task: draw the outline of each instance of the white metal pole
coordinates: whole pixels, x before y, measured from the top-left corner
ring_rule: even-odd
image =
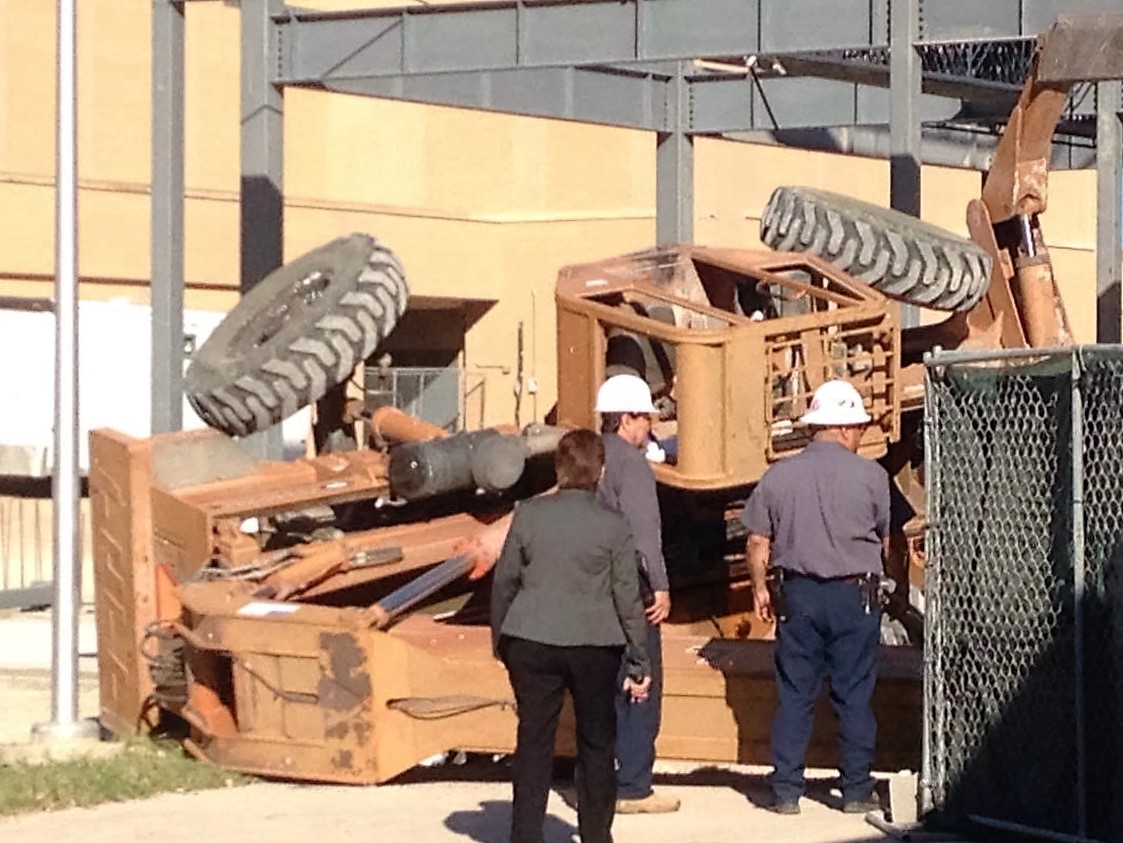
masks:
[[[52,721],[36,727],[37,734],[63,738],[77,733],[77,669],[78,593],[77,561],[80,549],[78,516],[80,491],[78,458],[77,251],[76,23],[75,0],[58,0],[56,200],[55,359],[55,405],[53,483],[53,538],[54,570]]]
[[[54,620],[53,722],[59,727],[77,720],[77,656],[78,602],[76,562],[80,547],[78,537],[79,479],[78,454],[77,255],[76,0],[58,0],[58,98],[56,252],[56,360],[54,462],[54,509],[53,530],[55,595]]]

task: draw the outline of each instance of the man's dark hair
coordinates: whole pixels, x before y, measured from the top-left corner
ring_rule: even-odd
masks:
[[[604,464],[604,445],[600,436],[590,429],[578,429],[566,433],[559,442],[555,456],[555,465],[559,489],[576,488],[591,491],[595,490],[599,482]]]
[[[601,432],[604,434],[617,433],[620,429],[625,413],[615,412],[607,412],[601,414],[602,418],[601,423]]]

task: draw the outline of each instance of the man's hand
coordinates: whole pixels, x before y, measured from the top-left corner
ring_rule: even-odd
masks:
[[[775,619],[772,605],[771,596],[766,583],[762,583],[754,586],[753,592],[754,598],[754,611],[757,617],[762,621],[766,623],[773,623]]]
[[[671,608],[671,603],[669,591],[653,591],[654,599],[652,605],[645,609],[645,617],[650,624],[656,625],[662,623],[669,615]]]
[[[749,564],[754,600],[754,612],[761,621],[771,624],[775,619],[770,592],[767,585],[768,569],[771,553],[771,538],[761,535],[750,533],[746,548],[746,556]]]
[[[625,678],[622,687],[625,692],[629,695],[630,701],[634,703],[643,702],[647,700],[649,695],[652,679],[649,675],[642,678],[644,679],[638,681],[629,677]]]

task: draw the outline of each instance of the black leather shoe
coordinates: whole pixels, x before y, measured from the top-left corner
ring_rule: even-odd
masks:
[[[784,815],[798,815],[801,811],[799,802],[795,800],[778,800],[769,805],[769,810],[775,814]]]

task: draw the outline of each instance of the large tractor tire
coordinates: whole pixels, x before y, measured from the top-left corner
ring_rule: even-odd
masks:
[[[355,234],[329,243],[270,273],[243,297],[196,352],[185,377],[185,391],[192,407],[207,424],[233,436],[243,436],[269,427],[324,396],[334,386],[344,381],[392,330],[408,304],[408,289],[402,268],[394,255],[369,235]]]
[[[948,311],[968,311],[983,298],[989,284],[991,259],[981,248],[968,240],[903,213],[832,193],[801,187],[781,186],[774,191],[761,218],[760,239],[775,250],[806,252],[822,258],[889,297],[912,304]]]

